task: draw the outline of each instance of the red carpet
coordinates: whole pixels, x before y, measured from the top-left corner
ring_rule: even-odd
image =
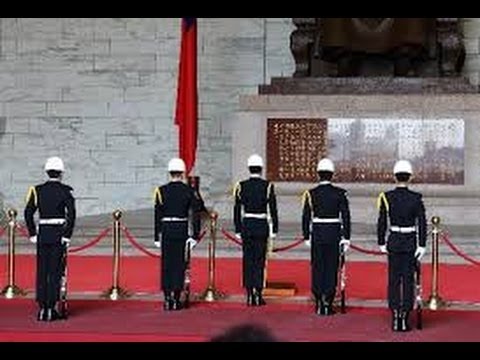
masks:
[[[69,261],[69,290],[73,292],[90,291],[101,291],[107,289],[111,284],[111,258],[104,256],[70,256]],[[441,264],[440,275],[440,293],[445,299],[453,301],[480,302],[480,288],[477,284],[480,273],[480,268],[468,265]],[[348,264],[348,297],[358,299],[386,299],[386,263],[353,262]],[[121,282],[124,287],[135,292],[150,293],[158,293],[160,285],[159,276],[159,260],[143,256],[137,257],[123,257],[121,264]],[[299,295],[310,295],[310,273],[308,261],[294,260],[270,260],[269,281],[295,282],[299,290]],[[243,293],[241,286],[241,259],[217,259],[216,283],[219,290],[231,295]],[[34,289],[35,259],[33,255],[18,255],[17,260],[17,284],[26,289]],[[195,258],[193,262],[193,272],[192,287],[194,292],[200,292],[206,287],[207,279],[207,259],[201,258]],[[430,265],[424,264],[424,294],[428,295],[430,291],[431,276]],[[0,269],[6,269],[6,256],[1,256],[0,261]],[[5,285],[7,280],[5,271],[1,271],[0,284]]]
[[[36,310],[33,300],[0,300],[1,317],[0,334],[0,341],[73,341],[77,342],[88,341],[117,342],[140,341],[146,342],[175,341],[185,341],[192,342],[205,341],[232,326],[247,323],[252,323],[267,326],[279,340],[302,342],[312,341],[319,342],[329,341],[382,342],[426,341],[447,342],[461,341],[476,342],[480,341],[480,333],[476,330],[480,321],[480,312],[454,311],[426,312],[424,318],[424,330],[407,333],[392,333],[389,328],[389,313],[384,309],[369,309],[351,308],[347,314],[330,317],[319,317],[313,314],[311,306],[299,304],[270,304],[261,308],[248,308],[238,303],[195,304],[191,309],[178,312],[163,312],[160,303],[145,301],[112,302],[108,301],[71,301],[72,314],[68,321],[61,321],[50,323],[37,322],[34,318]]]

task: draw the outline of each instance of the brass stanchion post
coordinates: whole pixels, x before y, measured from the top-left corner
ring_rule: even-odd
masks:
[[[102,294],[102,297],[107,298],[114,301],[131,296],[127,291],[120,287],[119,282],[120,271],[121,235],[121,224],[120,220],[122,216],[122,212],[119,210],[117,210],[112,213],[113,219],[113,266],[112,287],[110,288]]]
[[[208,266],[208,283],[207,288],[200,297],[201,300],[208,302],[212,302],[217,300],[225,296],[219,292],[215,287],[215,262],[216,254],[215,256],[216,245],[217,227],[218,213],[212,211],[210,214],[210,239],[208,247],[208,255],[209,259]]]
[[[24,290],[20,289],[15,283],[15,239],[17,222],[16,221],[17,211],[14,209],[9,209],[7,213],[8,217],[7,234],[8,232],[8,262],[8,284],[2,291],[2,295],[7,299],[12,299],[18,296],[23,296],[26,294]]]
[[[432,231],[432,287],[431,294],[426,304],[430,310],[437,310],[442,307],[446,305],[442,299],[439,293],[439,244],[440,224],[441,220],[439,216],[434,216],[431,221],[433,226]]]

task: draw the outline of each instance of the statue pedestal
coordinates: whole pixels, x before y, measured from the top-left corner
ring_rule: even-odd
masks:
[[[480,231],[478,220],[478,204],[480,200],[480,117],[480,94],[400,94],[382,95],[363,94],[267,95],[253,95],[241,96],[239,110],[232,122],[232,184],[248,176],[248,170],[245,165],[249,156],[255,152],[264,157],[268,169],[267,145],[268,119],[288,119],[292,121],[310,119],[373,119],[377,122],[388,121],[394,119],[408,123],[414,120],[452,121],[463,120],[463,152],[458,161],[464,169],[463,178],[458,184],[413,184],[412,189],[423,193],[428,219],[435,215],[442,218],[457,242],[466,252],[475,247],[471,245]],[[391,189],[392,183],[372,182],[336,182],[341,186],[348,190],[351,208],[353,240],[360,246],[375,250],[375,225],[377,218],[376,200],[379,193]],[[315,181],[292,181],[274,181],[280,218],[280,237],[285,245],[290,244],[301,232],[301,196],[304,191],[315,186]],[[432,127],[424,134],[412,133],[412,139],[405,142],[403,149],[418,149],[425,152],[428,136],[442,131],[447,139],[451,136],[448,127]],[[215,199],[216,207],[228,219],[231,215],[231,200],[229,191],[221,194]],[[309,257],[307,250],[301,247],[282,253],[281,257],[288,257],[293,254]],[[450,164],[441,165],[444,171],[448,171]],[[319,150],[314,148],[308,151],[314,153]],[[432,154],[443,154],[435,149]],[[377,131],[367,128],[362,131]],[[371,151],[375,150],[375,146],[370,146]],[[360,131],[356,136],[362,138]],[[337,145],[337,150],[343,148]]]
[[[393,94],[397,95],[404,94],[434,95],[447,94],[473,94],[478,93],[478,88],[470,84],[468,80],[462,77],[426,78],[386,77],[351,77],[347,78],[327,77],[295,78],[284,78],[278,77],[272,78],[271,84],[259,86],[259,93],[262,95],[365,95],[384,95]]]

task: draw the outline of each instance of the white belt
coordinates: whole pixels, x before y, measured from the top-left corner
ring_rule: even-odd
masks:
[[[166,217],[161,219],[163,220],[161,221],[166,222],[184,222],[188,221],[188,218],[184,218],[170,217]]]
[[[66,220],[64,219],[56,218],[52,218],[50,219],[40,219],[39,222],[40,225],[62,225],[66,223]]]
[[[267,219],[267,214],[265,213],[261,214],[245,213],[244,216],[244,218],[248,218],[261,219]]]
[[[391,232],[398,233],[414,233],[416,232],[416,228],[415,226],[411,227],[407,227],[391,226],[390,229]]]
[[[341,221],[340,219],[336,218],[313,218],[312,223],[321,224],[331,224],[340,223]]]

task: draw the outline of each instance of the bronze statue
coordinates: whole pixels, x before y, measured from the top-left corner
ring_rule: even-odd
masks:
[[[292,18],[297,28],[291,35],[291,48],[296,64],[295,77],[323,77],[336,76],[341,77],[364,76],[392,76],[433,77],[458,76],[462,70],[465,53],[460,26],[458,18]]]

